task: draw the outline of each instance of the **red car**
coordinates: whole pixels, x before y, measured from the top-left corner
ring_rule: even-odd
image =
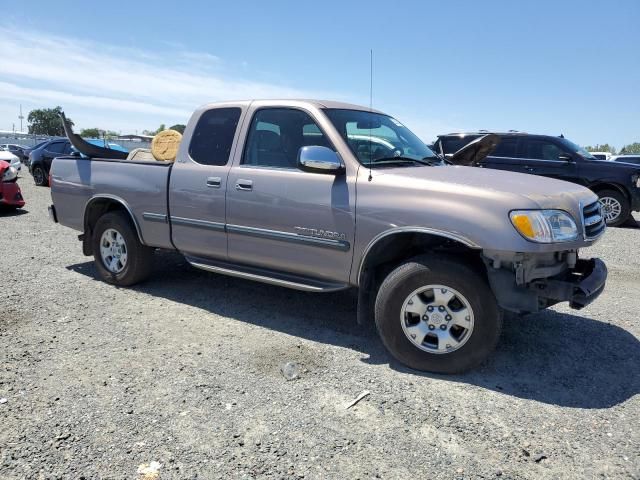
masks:
[[[8,163],[8,162],[0,160],[0,207],[9,208],[20,208],[26,205],[17,182],[17,170]]]

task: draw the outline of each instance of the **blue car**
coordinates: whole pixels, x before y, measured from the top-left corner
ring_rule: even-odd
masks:
[[[55,138],[47,141],[41,144],[29,154],[29,170],[33,177],[36,185],[41,186],[48,186],[48,180],[49,172],[53,158],[68,155],[77,155],[87,158],[73,147],[68,139],[64,138]],[[110,142],[107,140],[94,139],[96,140],[86,140],[86,142],[99,147],[106,148],[126,154],[128,150],[118,144]]]

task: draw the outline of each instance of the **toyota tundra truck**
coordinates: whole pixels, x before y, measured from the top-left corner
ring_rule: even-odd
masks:
[[[480,364],[498,343],[504,312],[533,313],[563,301],[578,310],[596,299],[604,289],[607,271],[602,260],[581,258],[578,250],[592,245],[606,232],[597,196],[587,188],[567,182],[517,173],[452,165],[432,151],[398,119],[368,108],[330,101],[270,100],[217,103],[199,107],[188,122],[174,163],[123,159],[64,157],[54,159],[51,172],[52,220],[78,231],[84,255],[93,256],[97,270],[104,281],[120,286],[130,286],[149,277],[155,250],[178,250],[194,268],[312,292],[358,289],[357,322],[374,321],[384,345],[396,359],[414,369],[442,373],[458,373]],[[474,157],[486,150],[480,141],[456,153]]]

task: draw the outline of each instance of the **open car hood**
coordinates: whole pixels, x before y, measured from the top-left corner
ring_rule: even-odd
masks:
[[[449,159],[454,164],[466,166],[475,166],[491,153],[500,142],[499,136],[494,134],[487,134],[472,141],[453,154]]]
[[[70,124],[67,120],[64,112],[60,112],[60,117],[62,121],[65,133],[70,142],[76,150],[90,158],[120,159],[123,160],[127,158],[128,152],[92,144],[84,140],[78,135],[74,133]]]

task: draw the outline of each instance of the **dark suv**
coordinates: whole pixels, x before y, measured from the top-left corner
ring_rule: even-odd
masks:
[[[56,157],[72,154],[72,146],[68,139],[63,138],[48,140],[35,149],[29,155],[29,170],[33,177],[37,186],[48,186],[48,176],[52,161]]]
[[[629,219],[632,211],[640,211],[640,167],[623,163],[598,160],[581,147],[561,136],[536,135],[517,132],[497,133],[481,131],[470,133],[455,133],[439,136],[432,146],[434,152],[443,153],[449,158],[457,151],[471,142],[487,135],[496,136],[499,141],[494,150],[487,157],[479,157],[476,166],[546,176],[580,184],[589,188],[599,196],[606,222],[611,226],[621,225]]]

